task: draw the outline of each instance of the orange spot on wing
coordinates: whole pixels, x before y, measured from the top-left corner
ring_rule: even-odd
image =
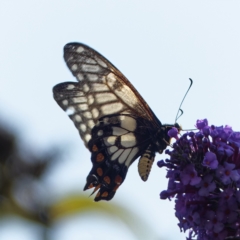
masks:
[[[92,150],[94,152],[98,151],[98,147],[95,145],[93,145]]]
[[[96,192],[101,186],[101,184],[99,184],[95,187],[94,192]]]
[[[103,171],[102,168],[97,168],[97,173],[100,177],[101,176],[103,175]]]
[[[88,189],[95,187],[94,186],[91,182],[88,186]]]
[[[97,162],[100,162],[104,160],[104,155],[102,153],[98,153],[96,159]]]
[[[119,187],[119,185],[116,185],[113,190],[115,193]]]
[[[98,192],[95,198],[98,198],[100,196],[100,192]]]
[[[108,192],[106,191],[104,192],[103,192],[101,196],[103,197],[107,197],[108,196]]]
[[[101,186],[101,184],[97,185],[91,194],[92,196]],[[98,193],[100,194],[99,191]],[[98,194],[97,195],[98,197]]]
[[[122,183],[122,177],[118,175],[115,177],[115,183],[119,185]]]
[[[110,184],[111,181],[109,177],[107,176],[105,176],[103,180],[108,184]]]

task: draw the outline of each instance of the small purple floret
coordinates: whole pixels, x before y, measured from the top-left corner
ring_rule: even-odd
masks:
[[[218,163],[217,158],[215,153],[211,152],[207,152],[205,155],[204,159],[203,160],[203,166],[209,167],[211,169],[216,169],[218,167]]]
[[[219,166],[216,172],[216,174],[222,182],[224,184],[229,184],[233,181],[238,181],[240,177],[240,176],[237,170],[232,170],[235,168],[235,164],[231,164],[231,163],[224,162],[224,166]]]
[[[179,132],[177,128],[173,127],[168,131],[168,135],[171,139],[172,138],[178,139],[178,134]]]
[[[194,185],[198,184],[201,180],[201,178],[197,176],[197,172],[194,168],[194,165],[190,164],[191,165],[187,165],[180,174],[180,176],[181,182],[185,185],[189,185],[187,184]]]
[[[208,124],[208,123],[207,119],[202,119],[204,120],[197,120],[196,126],[198,130],[199,129],[200,130],[209,125]]]
[[[216,186],[215,182],[213,180],[213,176],[211,175],[206,175],[203,179],[201,183],[200,184],[200,188],[198,192],[200,196],[208,196],[210,192],[213,192],[215,190]]]

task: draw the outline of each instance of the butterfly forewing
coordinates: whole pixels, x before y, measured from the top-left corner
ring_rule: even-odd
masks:
[[[61,108],[66,111],[78,130],[83,141],[92,154],[91,158],[93,166],[87,178],[87,182],[84,190],[94,187],[94,192],[98,190],[95,200],[110,200],[114,195],[117,189],[124,180],[129,166],[137,158],[143,154],[141,161],[139,172],[143,180],[147,179],[150,170],[148,158],[152,163],[156,151],[161,151],[167,147],[166,143],[169,139],[163,126],[137,91],[118,69],[100,54],[91,48],[83,44],[77,43],[68,43],[64,49],[64,58],[72,74],[77,78],[78,82],[67,82],[56,85],[53,89],[55,99]],[[147,154],[150,148],[152,154]],[[156,140],[160,138],[159,142]]]
[[[68,66],[72,73],[77,79],[85,92],[86,95],[93,95],[95,101],[96,101],[94,105],[101,103],[99,118],[108,114],[114,114],[108,109],[109,101],[114,102],[109,106],[116,111],[120,111],[122,106],[126,107],[138,116],[141,116],[152,121],[154,120],[152,111],[142,97],[127,79],[118,69],[99,53],[84,44],[74,43],[69,43],[64,48],[64,58]]]

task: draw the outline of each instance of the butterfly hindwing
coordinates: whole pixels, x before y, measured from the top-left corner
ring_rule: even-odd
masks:
[[[96,201],[104,199],[105,200],[110,200],[114,195],[118,187],[121,185],[125,178],[128,168],[134,160],[138,158],[147,145],[149,136],[148,126],[145,119],[139,119],[129,115],[119,114],[121,115],[113,115],[104,117],[100,119],[98,124],[92,129],[92,138],[89,142],[88,146],[92,154],[91,158],[93,166],[88,176],[86,185],[84,189],[95,187],[95,189],[101,188],[100,189],[95,199]]]
[[[93,166],[87,178],[87,182],[84,189],[94,188],[94,192],[98,191],[95,201],[112,199],[117,189],[122,183],[126,176],[128,168],[134,160],[141,156],[139,164],[139,173],[142,179],[146,181],[148,177],[152,164],[154,160],[155,152],[162,152],[166,147],[170,139],[167,134],[167,129],[173,125],[163,126],[153,112],[141,96],[124,75],[105,58],[100,54],[91,48],[81,43],[69,43],[64,48],[64,58],[71,72],[79,82],[67,82],[58,84],[53,88],[54,98],[61,108],[66,111],[78,130],[83,141],[92,154],[91,159]]]

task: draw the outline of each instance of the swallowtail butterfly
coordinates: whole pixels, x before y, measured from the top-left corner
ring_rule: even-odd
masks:
[[[151,109],[138,92],[122,73],[112,64],[100,54],[91,48],[81,43],[70,43],[64,46],[64,58],[71,72],[79,82],[66,82],[56,85],[53,89],[54,98],[61,108],[66,111],[78,130],[85,145],[91,153],[92,168],[87,177],[86,184],[84,190],[94,188],[94,192],[98,191],[94,201],[105,200],[111,200],[115,194],[118,188],[123,182],[126,176],[129,166],[140,156],[138,167],[139,174],[143,181],[147,180],[153,163],[156,152],[162,153],[169,143],[171,139],[166,132],[174,126],[180,130],[179,124],[169,125],[162,125]]]

